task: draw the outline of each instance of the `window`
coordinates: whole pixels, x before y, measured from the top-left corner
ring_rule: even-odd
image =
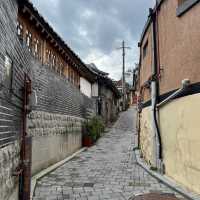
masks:
[[[34,41],[33,51],[33,55],[37,58],[39,57],[39,46],[40,48],[39,40],[35,38]]]
[[[56,56],[52,54],[52,67],[56,72]]]
[[[71,83],[71,68],[69,66],[69,75],[68,79]]]
[[[195,5],[200,2],[199,0],[178,0],[178,7],[176,13],[178,17],[179,17],[185,13]]]
[[[46,65],[49,66],[50,54],[50,52],[47,48],[46,53]]]
[[[59,75],[60,72],[59,71],[61,63],[59,59],[60,58],[56,58],[55,65],[55,70]]]
[[[32,35],[27,29],[26,34],[26,44],[29,49],[30,52],[31,50],[32,36]]]
[[[12,81],[12,67],[13,63],[9,56],[7,54],[5,57],[4,68],[5,66],[4,70],[3,83],[7,89],[11,89]]]
[[[148,48],[148,40],[147,40],[143,48],[143,58],[145,58],[147,54]]]
[[[61,75],[62,73],[61,74],[63,67],[63,63],[61,61],[60,64],[57,69],[57,73]]]
[[[17,28],[17,35],[21,38],[23,38],[23,28],[22,24],[18,23]]]
[[[60,69],[60,76],[64,76],[64,67],[63,67],[61,68]]]
[[[75,70],[71,69],[71,83],[74,83],[74,71]]]

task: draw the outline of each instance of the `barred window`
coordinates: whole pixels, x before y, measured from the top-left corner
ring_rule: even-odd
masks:
[[[23,28],[22,23],[21,25],[18,21],[17,28],[17,35],[22,38],[23,36]]]
[[[31,51],[32,35],[27,29],[26,34],[26,44],[28,48],[29,46],[29,51]]]
[[[57,74],[58,72],[61,76],[61,72],[63,68],[63,63],[61,61],[60,64],[57,70]]]
[[[51,58],[51,51],[47,49],[46,52],[46,62],[47,66],[48,66],[52,65],[50,64]]]
[[[52,68],[54,68],[56,72],[56,57],[56,56],[52,54]]]
[[[39,40],[35,38],[34,40],[34,44],[33,53],[35,57],[39,57],[39,49],[40,43],[39,45]]]

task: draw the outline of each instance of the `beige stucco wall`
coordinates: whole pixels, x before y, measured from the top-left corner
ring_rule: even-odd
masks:
[[[188,188],[195,192],[200,193],[200,152],[199,154],[200,146],[200,123],[199,119],[200,113],[200,93],[195,95],[191,95],[186,97],[180,98],[171,102],[160,109],[160,127],[162,139],[163,146],[163,150],[164,162],[166,169],[166,175],[167,175]]]
[[[142,154],[145,160],[150,164],[154,163],[153,162],[153,131],[151,123],[152,122],[151,107],[148,107],[143,109],[141,114],[140,115],[140,145]]]

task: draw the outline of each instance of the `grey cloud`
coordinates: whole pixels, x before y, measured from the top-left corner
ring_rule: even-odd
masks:
[[[116,47],[122,44],[118,41],[126,40],[127,43],[132,45],[138,41],[148,14],[148,8],[153,6],[155,0],[54,0],[54,4],[56,4],[53,8],[50,0],[32,0],[33,2],[43,15],[49,20],[56,30],[76,52],[84,59],[93,49],[97,49],[104,54],[109,55],[115,47]]]

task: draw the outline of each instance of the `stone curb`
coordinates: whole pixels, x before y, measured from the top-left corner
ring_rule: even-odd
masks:
[[[63,160],[51,166],[46,169],[43,170],[34,176],[32,177],[31,182],[31,200],[33,199],[33,197],[36,185],[38,180],[46,175],[51,172],[55,170],[59,167],[63,165],[67,162],[69,161],[79,154],[87,149],[88,148],[83,148],[79,150],[70,156]]]
[[[181,186],[176,183],[171,179],[168,177],[164,175],[164,176],[150,169],[150,167],[146,164],[144,160],[140,158],[140,150],[137,149],[133,151],[135,151],[136,159],[137,163],[146,171],[152,176],[170,188],[181,195],[189,200],[200,200],[200,195],[198,195],[194,193],[190,192]]]

